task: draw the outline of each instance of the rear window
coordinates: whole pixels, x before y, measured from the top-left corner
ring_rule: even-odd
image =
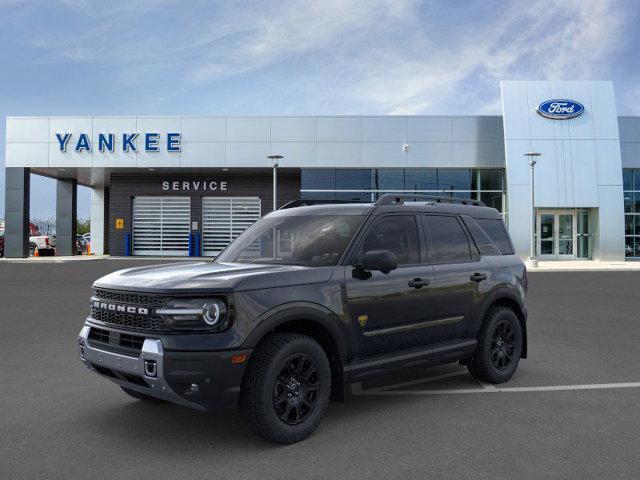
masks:
[[[482,229],[494,243],[503,255],[509,255],[513,254],[513,249],[503,222],[501,219],[480,219],[476,218],[475,220]]]
[[[491,238],[488,235],[478,224],[475,219],[463,214],[462,218],[478,248],[480,252],[483,256],[495,256],[502,255],[501,251]]]

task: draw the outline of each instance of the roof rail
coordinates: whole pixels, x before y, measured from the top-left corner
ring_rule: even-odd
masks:
[[[278,210],[286,209],[304,206],[321,205],[334,204],[338,204],[357,203],[357,202],[346,200],[336,200],[330,199],[326,200],[314,199],[297,199],[286,203],[278,208]]]
[[[375,203],[377,205],[391,205],[396,204],[400,205],[404,204],[406,200],[423,201],[434,203],[442,203],[457,204],[475,206],[486,206],[482,201],[469,198],[449,197],[443,196],[416,194],[384,194],[379,197]]]

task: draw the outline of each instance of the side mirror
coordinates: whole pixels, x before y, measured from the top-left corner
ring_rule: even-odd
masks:
[[[398,264],[398,258],[392,251],[379,249],[380,250],[371,250],[364,253],[362,259],[360,266],[363,270],[372,271],[378,270],[387,275],[391,271],[397,268]]]

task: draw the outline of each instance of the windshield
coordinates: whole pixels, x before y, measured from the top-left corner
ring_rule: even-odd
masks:
[[[360,224],[363,220],[364,216],[340,216],[311,215],[307,216],[288,216],[266,217],[258,221],[243,233],[224,251],[216,258],[215,262],[280,264],[309,266],[331,266],[336,265]]]

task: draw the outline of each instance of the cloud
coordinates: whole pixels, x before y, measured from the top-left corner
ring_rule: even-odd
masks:
[[[612,55],[624,45],[625,9],[612,3],[598,0],[560,2],[537,0],[524,4],[513,2],[504,4],[505,8],[479,22],[467,18],[462,28],[457,28],[452,41],[440,44],[439,48],[428,48],[438,40],[426,31],[412,49],[401,49],[392,44],[384,55],[384,69],[375,61],[366,62],[362,82],[353,88],[353,94],[362,94],[384,106],[391,113],[435,113],[434,109],[446,114],[469,103],[463,100],[474,97],[473,91],[481,92],[492,91],[495,98],[483,101],[491,113],[498,113],[498,82],[503,79],[523,78],[534,79],[554,79],[607,78]]]
[[[498,82],[502,79],[527,78],[548,79],[609,78],[614,55],[624,45],[630,5],[607,0],[531,0],[524,2],[419,2],[415,0],[306,0],[236,3],[191,2],[190,6],[175,1],[149,2],[136,1],[107,6],[87,0],[63,0],[63,8],[83,18],[74,28],[33,35],[33,46],[48,53],[46,61],[92,62],[111,67],[121,82],[139,82],[139,78],[151,78],[167,64],[179,74],[180,88],[203,88],[231,78],[243,78],[282,65],[290,74],[288,82],[301,82],[313,74],[322,89],[308,94],[355,100],[362,106],[378,113],[498,113]]]
[[[358,58],[352,48],[356,43],[369,41],[382,26],[407,18],[413,10],[416,2],[401,0],[326,0],[322,2],[311,0],[298,0],[291,2],[275,2],[267,4],[258,4],[244,11],[230,12],[230,17],[219,23],[207,27],[207,31],[194,46],[194,62],[187,71],[190,79],[197,83],[213,81],[225,76],[236,75],[270,66],[278,62],[311,59],[318,57],[329,63]]]

